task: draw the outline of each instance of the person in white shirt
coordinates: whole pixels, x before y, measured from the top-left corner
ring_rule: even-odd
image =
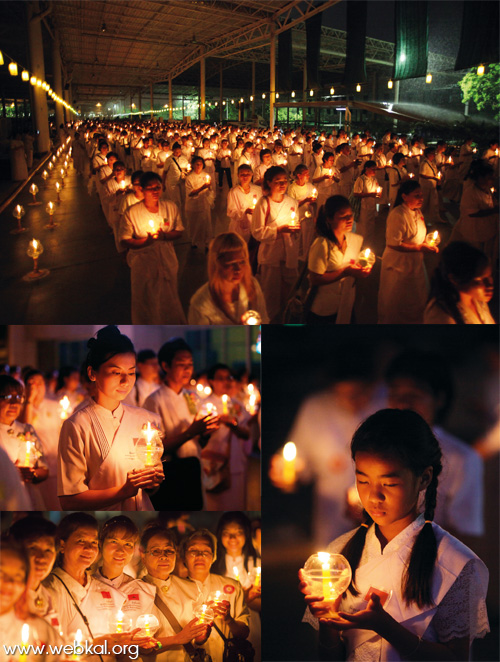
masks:
[[[43,657],[48,662],[58,662],[66,657],[62,654],[53,652],[49,646],[62,646],[63,640],[57,631],[42,618],[29,612],[20,615],[19,603],[27,587],[30,564],[26,554],[13,544],[2,542],[0,549],[0,640],[2,646],[15,646],[24,644],[36,646],[45,644],[46,648]],[[20,652],[19,657],[11,657],[2,650],[2,659],[19,659],[25,662],[35,662],[40,659],[40,654],[33,651],[24,653]]]
[[[42,445],[32,425],[18,422],[25,399],[24,388],[20,382],[10,375],[0,375],[0,446],[7,454],[10,462],[16,466],[20,478],[23,484],[24,497],[29,500],[29,510],[44,510],[45,506],[39,484],[48,479],[49,471],[44,458]]]
[[[208,282],[199,289],[191,298],[188,316],[189,324],[243,324],[245,314],[249,311],[255,311],[260,317],[260,323],[268,323],[269,319],[267,315],[265,301],[258,281],[252,276],[247,244],[238,234],[230,232],[218,235],[210,244],[208,259]]]
[[[183,192],[182,185],[185,177],[191,167],[187,160],[182,154],[181,145],[176,142],[172,146],[172,153],[165,161],[162,177],[163,185],[165,189],[165,198],[174,202],[179,209],[183,209]]]
[[[317,235],[309,250],[308,265],[311,287],[315,289],[315,294],[309,294],[312,298],[307,318],[308,323],[321,324],[350,323],[355,295],[355,279],[365,277],[370,273],[371,267],[358,265],[357,260],[363,240],[362,236],[352,232],[353,224],[353,213],[347,199],[342,196],[331,196],[319,210],[316,222]]]
[[[331,554],[340,553],[349,561],[353,575],[346,592],[327,601],[319,598],[320,590],[309,584],[307,575],[300,571],[300,588],[309,606],[304,619],[319,631],[320,651],[336,651],[333,658],[354,660],[418,660],[469,659],[471,642],[476,638],[484,636],[489,630],[485,600],[488,584],[488,570],[482,561],[466,546],[435,523],[436,498],[442,466],[442,455],[439,443],[429,426],[421,416],[411,410],[384,409],[371,416],[356,430],[351,443],[351,456],[355,463],[357,490],[364,509],[362,526],[336,539],[326,550]]]
[[[230,219],[228,231],[237,233],[248,243],[251,237],[251,218],[258,200],[262,196],[262,192],[261,188],[252,183],[252,170],[250,166],[244,164],[238,167],[237,174],[239,184],[231,189],[228,194],[227,201],[227,215]]]
[[[30,572],[23,602],[28,611],[44,619],[59,632],[59,621],[57,611],[57,606],[42,582],[48,577],[52,570],[57,555],[56,544],[56,527],[54,523],[39,516],[29,516],[14,521],[8,532],[8,538],[23,548],[30,561]]]
[[[247,474],[248,458],[252,449],[249,425],[252,418],[240,401],[229,395],[233,389],[234,378],[228,366],[219,362],[207,371],[207,376],[212,392],[204,401],[205,407],[209,403],[217,409],[220,425],[218,430],[212,433],[201,453],[202,469],[202,477],[206,492],[206,509],[214,511],[223,511],[233,508],[246,510]]]
[[[159,499],[166,490],[166,495],[163,500],[172,508],[177,507],[184,510],[198,510],[202,508],[203,502],[201,486],[201,471],[199,459],[201,455],[201,443],[206,443],[205,435],[218,428],[218,419],[210,414],[200,417],[198,404],[195,398],[187,389],[193,374],[193,360],[191,348],[183,339],[175,338],[164,343],[158,353],[158,360],[164,376],[161,387],[146,399],[144,407],[160,416],[165,437],[164,443],[167,456],[164,469],[168,472],[171,467],[173,474],[158,495]]]
[[[260,281],[266,302],[267,311],[271,321],[276,321],[285,305],[292,287],[298,276],[298,259],[300,226],[298,222],[298,203],[286,194],[288,183],[286,171],[279,166],[272,166],[264,175],[263,190],[264,195],[258,202],[252,216],[252,235],[259,243],[258,260],[260,272]]]
[[[388,215],[386,234],[386,247],[382,257],[382,266],[378,302],[378,324],[421,324],[428,294],[427,279],[423,257],[425,252],[438,253],[439,249],[427,242],[427,229],[420,210],[423,200],[423,195],[418,182],[409,180],[401,185],[395,204]]]
[[[381,199],[382,193],[382,187],[380,187],[376,178],[376,162],[368,159],[364,164],[361,175],[356,179],[353,189],[353,197],[360,199],[360,204],[359,215],[357,219],[356,232],[364,237],[364,242],[365,246],[373,245],[375,237],[375,225],[377,214],[377,202]]]
[[[155,391],[159,388],[161,382],[160,377],[158,360],[154,351],[150,349],[146,349],[138,352],[137,357],[137,364],[138,376],[132,390],[124,401],[124,403],[136,406],[142,407],[146,399]]]
[[[206,529],[201,529],[190,534],[183,542],[181,550],[181,555],[188,570],[189,579],[187,584],[198,592],[198,599],[196,605],[206,604],[214,610],[214,622],[227,638],[235,637],[241,639],[248,639],[250,614],[242,587],[238,581],[210,572],[211,566],[215,559],[217,542],[215,536]],[[208,639],[204,645],[204,649],[211,655],[213,662],[223,662],[224,642],[215,628],[210,628]]]
[[[294,180],[288,187],[288,195],[297,201],[299,209],[299,218],[301,230],[299,258],[304,261],[307,260],[308,253],[315,234],[315,219],[317,207],[318,191],[313,184],[309,182],[310,176],[309,170],[305,164],[299,164],[293,172]]]
[[[318,192],[317,207],[321,207],[329,197],[338,194],[338,185],[340,181],[340,174],[338,170],[334,165],[334,154],[331,152],[325,152],[322,157],[322,163],[315,170],[312,177],[312,182],[317,188]]]
[[[442,222],[439,213],[439,203],[437,187],[439,186],[442,176],[436,163],[436,154],[434,148],[429,147],[424,150],[424,156],[421,161],[419,168],[419,181],[424,197],[422,211],[427,225],[431,225]]]
[[[231,151],[229,148],[229,143],[227,139],[223,139],[221,142],[221,146],[217,153],[217,159],[220,163],[219,172],[219,188],[222,188],[224,175],[225,173],[227,180],[229,190],[232,188],[231,165]]]
[[[443,356],[437,353],[411,348],[396,356],[388,365],[385,372],[385,381],[388,387],[388,407],[400,409],[411,409],[419,414],[431,427],[440,444],[443,455],[443,468],[439,481],[437,495],[437,503],[434,521],[460,539],[462,535],[478,537],[484,535],[483,507],[484,499],[483,462],[480,456],[472,447],[449,433],[442,425],[452,404],[453,396],[453,383],[450,365]]]
[[[340,174],[339,193],[348,199],[351,193],[354,173],[360,162],[357,160],[351,157],[349,143],[345,142],[337,146],[336,153],[338,153],[338,157],[336,161],[336,167]]]
[[[184,230],[178,207],[169,200],[160,200],[162,188],[160,176],[152,172],[142,174],[141,187],[144,194],[144,200],[128,209],[120,220],[118,239],[121,250],[128,250],[127,262],[131,270],[131,306],[133,323],[164,324],[185,323],[185,317],[179,297],[177,284],[178,261],[172,242],[181,236]]]
[[[230,511],[224,513],[219,519],[216,532],[217,542],[217,557],[212,567],[212,572],[239,581],[243,589],[246,603],[250,611],[250,620],[249,625],[250,631],[249,640],[255,648],[255,662],[261,659],[261,561],[257,551],[253,544],[251,523],[245,512],[235,511]]]
[[[147,467],[137,455],[135,446],[148,422],[159,430],[161,426],[160,419],[143,409],[121,404],[135,383],[136,358],[133,344],[112,325],[99,330],[96,338],[91,338],[88,343],[87,368],[90,380],[95,382],[96,390],[90,404],[77,412],[64,422],[60,434],[58,461],[58,492],[62,509],[66,510],[84,507],[107,510],[153,510],[146,490],[156,490],[164,478],[161,462],[156,454],[151,465]]]
[[[428,303],[424,312],[424,324],[496,324],[488,305],[494,295],[494,282],[491,266],[486,255],[478,249],[465,242],[451,241],[442,252],[440,262],[432,276]]]
[[[211,215],[211,209],[213,204],[212,181],[215,175],[215,171],[209,172],[206,168],[204,160],[201,156],[195,156],[192,161],[192,170],[185,180],[186,201],[185,202],[185,214],[191,239],[191,244],[192,248],[200,247],[203,249],[208,249],[208,245],[213,235],[213,231]]]
[[[176,542],[172,531],[161,526],[153,526],[146,529],[142,535],[140,544],[141,558],[147,572],[142,581],[156,588],[155,606],[152,612],[158,619],[161,628],[155,633],[155,646],[151,652],[155,654],[157,662],[189,662],[190,658],[183,645],[192,643],[197,647],[204,646],[212,631],[208,623],[200,623],[194,612],[194,606],[199,594],[196,585],[173,574],[176,562]],[[179,633],[162,609],[163,604],[167,607],[181,628]]]

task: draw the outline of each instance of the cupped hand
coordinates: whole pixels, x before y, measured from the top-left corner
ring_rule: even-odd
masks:
[[[371,596],[366,609],[351,614],[340,611],[333,617],[320,618],[320,622],[333,628],[338,630],[357,629],[373,630],[377,632],[382,624],[389,616],[380,603],[380,597],[375,593]]]
[[[209,626],[205,624],[199,624],[197,618],[194,618],[184,627],[178,635],[179,639],[179,643],[184,644],[188,643],[193,639],[205,639],[206,637],[207,629]]]

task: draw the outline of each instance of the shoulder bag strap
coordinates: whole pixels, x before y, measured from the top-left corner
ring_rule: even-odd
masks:
[[[180,633],[183,628],[167,605],[161,599],[157,592],[154,602],[156,606],[163,614],[167,619],[176,634]],[[193,662],[199,662],[199,658],[196,647],[190,642],[182,645]]]
[[[86,616],[81,609],[75,599],[73,595],[61,577],[56,574],[52,575],[57,578],[63,585],[65,589],[69,595],[77,611],[81,617],[86,626],[91,637],[94,639],[94,636],[90,627],[89,621]],[[102,658],[101,654],[97,654],[102,662],[103,662],[103,658]]]
[[[172,159],[181,173],[182,175],[182,170],[177,161],[175,157],[172,156]]]

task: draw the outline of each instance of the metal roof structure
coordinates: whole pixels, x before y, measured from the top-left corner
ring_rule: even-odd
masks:
[[[152,82],[155,86],[155,94],[166,94],[169,77],[176,86],[184,85],[199,87],[199,61],[206,58],[206,86],[218,87],[220,68],[224,69],[224,87],[249,88],[250,61],[256,62],[256,83],[258,88],[269,89],[269,36],[292,29],[294,70],[299,80],[306,53],[305,20],[342,0],[330,0],[320,3],[309,0],[53,0],[46,5],[40,1],[41,10],[46,6],[51,10],[45,25],[57,28],[60,36],[62,58],[66,68],[66,81],[72,84],[73,99],[83,106],[92,106],[98,100],[109,103],[148,88]],[[322,27],[320,68],[324,71],[341,73],[345,59],[346,35],[344,31]],[[383,67],[388,75],[393,60],[394,44],[367,37],[366,44],[367,66]]]

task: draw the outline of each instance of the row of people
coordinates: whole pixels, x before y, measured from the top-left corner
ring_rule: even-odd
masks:
[[[75,512],[62,517],[57,527],[49,520],[34,516],[20,517],[2,535],[0,586],[2,598],[0,606],[0,629],[2,646],[45,645],[48,660],[98,660],[104,645],[108,653],[104,659],[136,659],[140,655],[154,655],[157,660],[186,662],[197,647],[198,655],[208,654],[214,662],[223,662],[224,637],[237,637],[247,649],[254,649],[256,662],[260,660],[260,636],[261,572],[260,555],[253,546],[250,520],[242,511],[228,511],[214,522],[214,532],[189,526],[184,534],[177,528],[169,528],[160,520],[148,523],[141,532],[131,519],[123,515],[113,517],[100,526],[91,513]],[[49,645],[68,644],[72,650],[76,640],[83,648],[70,653],[49,651]],[[36,651],[20,652],[26,662],[37,659]]]
[[[3,493],[2,505],[11,507],[17,493],[20,505],[29,510],[94,508],[112,510],[151,510],[166,506],[196,509],[221,510],[245,506],[247,495],[247,473],[250,454],[257,451],[259,432],[257,418],[260,396],[256,385],[250,383],[240,391],[229,367],[220,363],[213,365],[199,382],[192,384],[193,370],[192,349],[179,337],[164,343],[156,357],[151,351],[139,356],[139,369],[145,373],[135,388],[137,360],[134,345],[115,327],[105,327],[89,340],[89,350],[83,373],[88,387],[86,397],[75,406],[82,395],[73,389],[73,401],[66,395],[59,401],[47,397],[44,376],[37,369],[29,369],[24,373],[25,385],[9,375],[0,375],[0,446],[7,456],[5,464],[14,469],[12,489]],[[151,426],[150,455],[141,452],[141,440],[147,439]],[[161,368],[161,380],[150,367],[157,362]]]

